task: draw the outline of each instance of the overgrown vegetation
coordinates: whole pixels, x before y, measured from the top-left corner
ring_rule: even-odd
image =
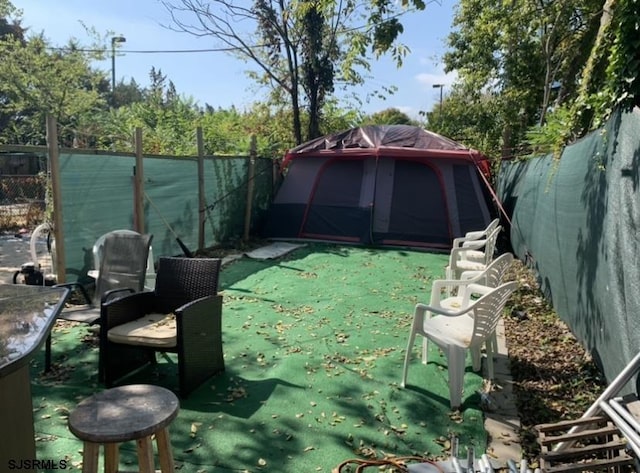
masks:
[[[454,20],[453,30],[448,39],[449,50],[444,57],[445,69],[458,72],[458,79],[445,99],[442,108],[428,114],[430,123],[435,130],[479,149],[492,156],[515,157],[542,152],[560,156],[563,146],[601,125],[617,106],[627,111],[639,103],[640,46],[637,40],[637,19],[640,12],[640,2],[633,0],[500,1],[460,0]]]
[[[252,76],[258,87],[267,93],[246,110],[222,110],[181,95],[161,70],[150,70],[151,86],[142,88],[134,81],[117,83],[113,92],[105,72],[93,69],[93,60],[107,57],[109,32],[102,34],[89,30],[94,45],[52,45],[42,36],[28,37],[19,12],[8,0],[0,1],[0,144],[45,144],[44,117],[53,114],[60,126],[61,145],[133,152],[132,135],[136,127],[143,127],[144,152],[179,155],[196,155],[194,129],[203,127],[206,154],[236,154],[247,151],[250,136],[257,136],[259,155],[278,157],[301,140],[369,123],[416,123],[397,109],[366,117],[356,104],[367,97],[354,97],[355,102],[337,102],[336,91],[350,97],[348,87],[366,82],[372,61],[388,53],[399,68],[409,51],[401,44],[402,15],[427,7],[423,0],[352,2],[304,1],[300,2],[257,0],[246,7],[228,1],[166,0],[162,2],[172,15],[174,30],[209,36],[224,43],[235,53],[259,68]],[[560,157],[563,146],[602,124],[617,107],[627,111],[639,103],[640,45],[637,40],[639,0],[494,1],[460,0],[442,60],[446,71],[458,74],[437,109],[423,112],[427,127],[498,159],[550,152]],[[248,28],[234,31],[228,18],[247,20]],[[393,92],[393,85],[375,93],[385,96]]]

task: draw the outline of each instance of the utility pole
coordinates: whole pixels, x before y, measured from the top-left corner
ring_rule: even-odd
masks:
[[[113,107],[115,104],[115,98],[116,76],[115,64],[116,50],[116,43],[122,43],[126,42],[126,38],[123,36],[116,36],[111,38],[111,53],[112,65],[111,98],[111,102]]]
[[[446,84],[435,84],[431,87],[435,88],[439,88],[440,90],[439,109],[439,119],[441,123],[442,121],[442,113],[443,93],[443,89],[445,85]]]

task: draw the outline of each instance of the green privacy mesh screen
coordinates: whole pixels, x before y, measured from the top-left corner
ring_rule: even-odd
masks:
[[[133,229],[134,189],[133,185],[135,162],[134,156],[76,154],[60,155],[62,207],[67,275],[67,280],[74,280],[84,276],[92,264],[91,247],[100,235],[115,229]],[[198,182],[197,159],[188,158],[144,157],[143,162],[145,199],[144,203],[145,231],[153,235],[152,245],[154,257],[183,255],[172,230],[191,251],[196,251],[198,243]],[[241,237],[243,233],[247,200],[249,157],[225,157],[221,158],[204,158],[204,181],[206,206],[206,219],[204,227],[205,248]],[[256,165],[252,206],[252,227],[260,226],[272,196],[272,160],[258,158]]]
[[[637,108],[633,113],[617,114],[602,128],[566,149],[559,161],[547,156],[520,162],[504,163],[499,176],[498,192],[512,221],[510,236],[515,254],[537,271],[543,290],[560,316],[601,365],[609,381],[616,376],[640,349],[640,208],[640,114]]]

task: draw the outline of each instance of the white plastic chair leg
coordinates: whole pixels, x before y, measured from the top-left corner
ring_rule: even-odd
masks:
[[[455,346],[450,346],[447,355],[449,382],[449,389],[450,405],[452,409],[460,407],[462,399],[463,381],[465,367],[466,349]]]
[[[493,356],[494,352],[497,348],[496,332],[495,332],[485,341],[486,347],[487,378],[490,380],[494,380],[494,369]]]
[[[472,368],[474,372],[476,372],[480,371],[481,367],[481,362],[482,356],[481,349],[481,345],[477,345],[470,348],[472,363]]]
[[[405,354],[401,383],[401,387],[405,388],[408,372],[408,367],[411,354],[412,350],[415,340],[416,333],[412,328],[409,339]]]
[[[422,347],[422,364],[426,365],[428,363],[428,359],[429,339],[425,336],[423,336]]]

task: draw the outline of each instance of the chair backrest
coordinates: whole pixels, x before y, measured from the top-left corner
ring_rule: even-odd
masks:
[[[144,287],[149,249],[151,244],[152,236],[135,232],[127,233],[114,232],[105,236],[103,245],[94,299],[94,303],[98,304],[106,292],[113,289],[130,288],[137,292],[142,291]]]
[[[154,292],[159,305],[165,310],[173,310],[189,302],[200,298],[217,294],[221,264],[221,259],[213,258],[160,257],[158,267]]]
[[[505,253],[496,258],[489,264],[483,273],[483,285],[491,287],[496,287],[502,284],[504,276],[507,270],[511,265],[514,259],[513,254],[511,253]]]
[[[93,266],[95,270],[99,270],[104,250],[104,242],[107,235],[114,234],[128,234],[139,235],[139,233],[133,230],[123,229],[119,229],[107,233],[100,236],[95,242],[92,249],[93,259]],[[148,255],[146,273],[146,278],[145,289],[153,291],[155,279],[155,270],[153,252],[152,248],[150,245]]]
[[[471,231],[466,232],[464,236],[453,239],[452,248],[457,248],[462,247],[465,243],[474,241],[484,239],[499,225],[500,221],[497,217],[491,221],[487,226],[487,227],[481,230]]]
[[[517,287],[517,282],[513,281],[501,285],[486,293],[473,304],[473,316],[474,324],[472,337],[470,341],[469,346],[477,345],[483,342],[493,334],[499,321],[508,300]],[[473,291],[472,284],[469,289]]]
[[[493,260],[499,234],[502,230],[502,226],[498,226],[492,230],[487,236],[485,245],[484,250],[485,260],[485,264],[489,264]]]
[[[137,232],[132,230],[124,229],[120,229],[111,231],[100,236],[95,242],[92,249],[94,264],[93,268],[96,270],[100,269],[101,262],[104,251],[104,244],[105,240],[108,235],[117,234],[140,234]]]
[[[30,252],[32,261],[37,269],[39,269],[46,276],[50,276],[53,280],[57,279],[56,274],[56,264],[55,241],[52,224],[46,222],[37,226],[31,234],[30,243]],[[43,243],[45,246],[45,251],[41,251]]]
[[[488,234],[490,233],[498,227],[500,222],[499,218],[494,218],[489,224],[485,230],[485,233]]]

